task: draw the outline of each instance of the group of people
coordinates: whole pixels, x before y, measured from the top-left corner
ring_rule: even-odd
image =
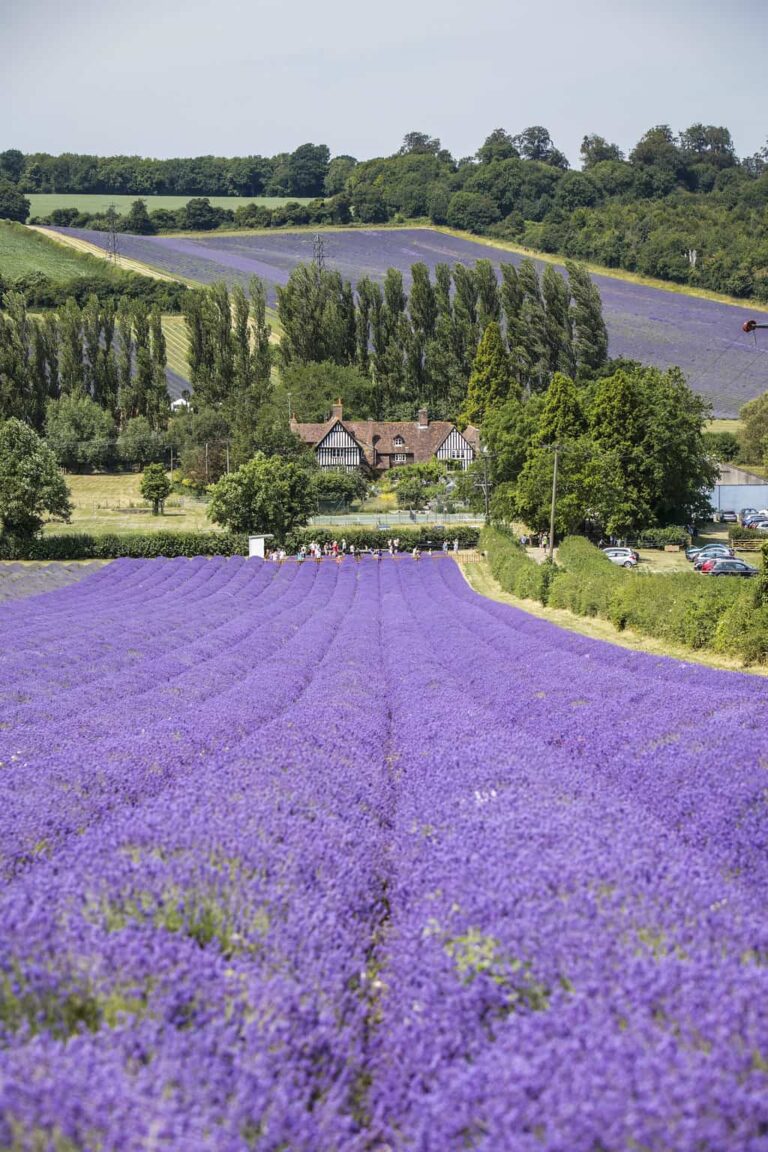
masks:
[[[374,556],[378,560],[382,560],[383,550],[381,546],[366,548],[350,543],[343,536],[340,541],[336,540],[322,544],[314,540],[307,545],[302,544],[296,554],[295,559],[301,563],[308,559],[318,561],[324,558],[332,559],[339,563],[343,561],[344,556],[348,555],[358,563],[364,553]],[[267,552],[266,559],[271,562],[280,563],[288,559],[285,548],[277,548]],[[387,539],[387,551],[394,557],[401,551],[399,537]],[[444,540],[441,547],[442,553],[448,553],[452,547],[453,552],[457,553],[459,549],[459,540],[457,536],[450,545],[449,540]],[[420,560],[422,552],[418,546],[414,546],[410,553],[414,559]],[[427,550],[428,555],[432,556],[433,550],[431,546]]]
[[[520,542],[523,547],[538,547],[543,550],[547,550],[549,546],[549,535],[545,532],[531,535],[525,534],[520,535]]]

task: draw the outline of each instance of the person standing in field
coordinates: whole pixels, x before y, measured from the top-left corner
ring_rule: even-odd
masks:
[[[453,541],[453,549],[454,553],[457,553],[459,549],[459,541],[458,537],[455,537]]]

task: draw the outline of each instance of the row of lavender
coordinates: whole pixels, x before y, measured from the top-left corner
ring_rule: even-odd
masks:
[[[710,399],[718,416],[736,416],[742,404],[768,389],[768,345],[750,340],[740,331],[745,315],[741,308],[712,300],[642,285],[617,277],[595,274],[593,278],[601,293],[612,357],[625,357],[666,368],[677,364],[686,373],[693,388]],[[246,285],[253,275],[266,282],[273,303],[275,286],[285,284],[293,267],[314,257],[312,231],[261,234],[151,237],[120,235],[122,254],[184,279],[208,284],[219,280]],[[523,257],[479,241],[460,238],[426,228],[407,229],[359,229],[324,232],[325,261],[353,283],[366,276],[381,282],[388,267],[400,268],[408,284],[412,264],[423,261],[432,271],[437,263],[470,265],[480,258],[519,264]],[[93,230],[57,229],[106,248],[109,235]]]
[[[762,914],[768,883],[763,682],[599,645],[473,595],[454,564],[383,563],[348,567],[270,566],[234,558],[228,561],[117,562],[70,589],[0,608],[0,845],[8,885],[0,909],[0,1146],[11,1149],[408,1149],[431,1150],[762,1149],[768,1127],[768,930]]]

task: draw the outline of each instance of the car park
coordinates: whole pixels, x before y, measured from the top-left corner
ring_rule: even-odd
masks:
[[[729,576],[752,577],[760,575],[758,570],[742,561],[735,559],[720,559],[714,561],[713,565],[705,574],[711,576]]]
[[[699,558],[733,558],[734,552],[728,545],[719,543],[712,543],[710,544],[686,549],[685,555],[688,560],[695,563]]]
[[[639,562],[640,557],[638,553],[632,549],[627,547],[609,547],[602,550],[604,554],[612,563],[628,568],[634,568]]]

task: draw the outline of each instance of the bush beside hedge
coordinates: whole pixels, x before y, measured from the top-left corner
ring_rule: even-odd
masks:
[[[570,537],[558,549],[558,564],[548,578],[547,594],[549,606],[563,608],[584,616],[597,616],[608,619],[619,629],[630,628],[641,633],[697,649],[706,648],[753,663],[768,661],[768,544],[763,546],[763,572],[760,580],[712,579],[690,572],[652,574],[625,570],[612,564],[596,547],[583,538]],[[512,538],[497,530],[486,530],[481,539],[493,573],[505,589],[523,598],[541,600],[535,576],[527,566],[539,567]]]

